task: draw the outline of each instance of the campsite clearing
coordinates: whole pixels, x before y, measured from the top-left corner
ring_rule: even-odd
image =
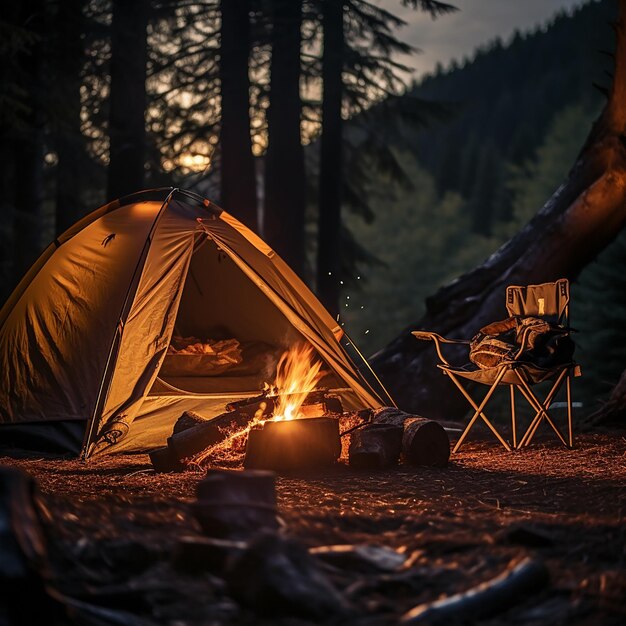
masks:
[[[545,560],[551,579],[546,589],[481,624],[623,624],[626,619],[626,439],[623,433],[578,435],[575,450],[564,449],[550,440],[519,452],[504,453],[491,442],[470,443],[443,469],[400,466],[386,471],[357,472],[343,465],[313,473],[278,477],[277,484],[279,511],[290,535],[308,547],[336,544],[376,544],[409,554],[409,566],[397,573],[373,573],[357,566],[329,573],[330,578],[357,611],[342,623],[392,624],[412,606],[472,587],[501,573],[512,559],[526,554]],[[62,590],[70,596],[88,580],[92,594],[103,593],[100,603],[161,623],[199,624],[310,623],[302,619],[268,617],[265,623],[233,601],[220,577],[174,570],[170,559],[181,537],[202,535],[188,508],[203,472],[154,475],[147,456],[108,456],[85,463],[77,460],[17,460],[0,457],[0,463],[19,467],[37,479],[51,512],[56,569]]]

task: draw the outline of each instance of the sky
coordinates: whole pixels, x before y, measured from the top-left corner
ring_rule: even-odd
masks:
[[[470,56],[476,47],[500,36],[506,43],[516,29],[523,31],[545,24],[557,11],[564,9],[569,11],[573,8],[585,3],[580,0],[444,0],[460,9],[455,13],[441,16],[435,20],[431,19],[428,14],[403,7],[400,0],[377,0],[377,4],[404,19],[408,23],[398,34],[400,39],[422,50],[422,53],[399,59],[403,63],[416,69],[408,78],[417,80],[424,74],[433,70],[438,61],[445,66],[453,59],[461,60],[465,55]]]

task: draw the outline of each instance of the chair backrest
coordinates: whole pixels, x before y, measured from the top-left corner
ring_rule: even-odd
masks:
[[[506,288],[506,308],[510,316],[530,316],[552,318],[557,322],[565,325],[569,324],[569,302],[570,296],[568,279],[563,278],[553,282],[535,285],[519,286],[511,285]]]

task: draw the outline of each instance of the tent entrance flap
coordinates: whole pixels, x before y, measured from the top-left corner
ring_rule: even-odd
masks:
[[[284,350],[301,338],[282,313],[266,297],[256,285],[245,276],[232,260],[211,238],[207,237],[203,243],[196,245],[189,267],[178,310],[171,342],[158,374],[158,380],[151,390],[150,395],[165,393],[169,386],[181,391],[204,394],[260,390],[265,382],[273,379],[277,361]]]

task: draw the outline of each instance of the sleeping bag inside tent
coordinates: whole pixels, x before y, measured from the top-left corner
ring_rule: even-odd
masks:
[[[323,363],[324,375],[318,387],[335,390],[347,410],[392,404],[390,397],[338,324],[285,262],[254,233],[210,201],[187,191],[169,188],[140,192],[108,204],[81,220],[51,244],[32,267],[0,311],[0,445],[81,454],[84,458],[104,452],[143,452],[164,445],[177,419],[188,409],[208,418],[224,413],[227,402],[257,395],[265,382],[272,382],[279,356],[296,343],[307,343]]]

